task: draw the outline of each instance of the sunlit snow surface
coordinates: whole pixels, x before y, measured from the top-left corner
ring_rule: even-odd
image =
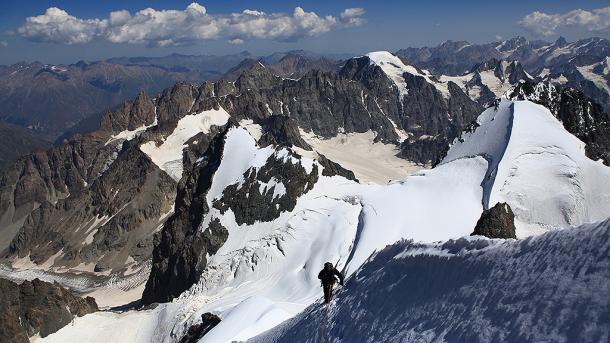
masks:
[[[543,232],[549,229],[572,226],[604,219],[610,215],[610,169],[595,161],[588,159],[584,153],[584,143],[566,131],[558,120],[544,107],[528,101],[512,102],[504,99],[497,109],[491,108],[485,111],[478,119],[480,126],[472,133],[463,134],[463,143],[457,140],[442,163],[476,155],[485,156],[490,162],[489,178],[485,180],[485,195],[484,200],[490,208],[498,202],[507,202],[516,214],[517,237],[522,237]]]
[[[372,64],[379,66],[389,78],[393,81],[397,88],[401,97],[407,96],[409,87],[407,84],[403,75],[406,73],[421,77],[431,84],[447,99],[450,95],[447,84],[432,80],[431,75],[423,71],[420,72],[418,69],[413,66],[404,64],[400,58],[386,51],[375,51],[367,54]]]
[[[131,140],[144,132],[149,128],[157,125],[158,118],[156,116],[153,123],[149,125],[143,125],[133,130],[125,130],[110,137],[108,141],[104,144],[107,145],[114,142],[118,142],[126,140]]]
[[[163,170],[175,180],[179,181],[182,175],[183,167],[182,163],[184,145],[189,139],[200,133],[208,133],[212,125],[220,126],[225,124],[229,118],[229,114],[224,109],[220,108],[216,110],[203,111],[199,113],[185,116],[179,120],[177,126],[174,130],[158,147],[155,141],[146,142],[140,146],[140,150],[149,156],[153,162]]]
[[[172,303],[160,304],[156,309],[118,314],[100,313],[88,315],[41,341],[55,342],[108,342],[108,338],[125,330],[132,342],[171,342],[180,337],[207,312],[217,313],[223,321],[205,336],[202,342],[226,342],[246,339],[266,330],[295,315],[321,297],[317,273],[325,261],[332,261],[350,277],[375,252],[404,238],[426,243],[458,238],[470,234],[484,206],[507,200],[517,215],[518,237],[562,226],[577,225],[610,214],[610,169],[585,157],[581,142],[566,132],[547,110],[535,104],[526,102],[503,102],[496,110],[492,108],[481,115],[478,128],[455,143],[441,165],[387,185],[359,184],[337,176],[331,177],[321,176],[311,191],[300,197],[294,210],[283,213],[274,221],[237,226],[231,209],[222,214],[214,208],[203,218],[201,229],[213,218],[218,218],[229,231],[229,238],[216,254],[208,257],[208,265],[199,282]],[[242,174],[250,167],[260,167],[272,155],[311,170],[313,161],[305,157],[294,159],[285,149],[259,148],[245,129],[233,128],[228,132],[222,161],[207,197],[208,203],[219,197],[226,186],[242,182]],[[440,281],[450,286],[452,277]],[[105,327],[114,331],[106,334]]]

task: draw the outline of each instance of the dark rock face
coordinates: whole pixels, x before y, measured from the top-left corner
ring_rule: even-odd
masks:
[[[391,91],[396,88],[379,67],[370,65],[368,57],[349,59],[342,70],[341,75],[360,81],[373,93],[374,100],[373,104],[381,109],[383,113],[401,129],[412,135],[412,139],[402,142],[400,150],[405,150],[400,156],[410,158],[416,163],[427,164],[435,161],[440,157],[432,154],[445,150],[443,144],[452,140],[471,122],[475,119],[482,110],[482,106],[471,100],[454,82],[448,82],[449,98],[445,97],[435,87],[422,77],[406,73],[403,76],[408,86],[408,95],[400,99],[397,91]],[[438,146],[432,149],[415,142],[426,138],[433,135]],[[393,125],[385,129],[391,129]]]
[[[603,112],[602,107],[579,91],[571,88],[561,89],[556,87],[549,83],[541,82],[537,83],[525,82],[518,85],[510,96],[514,100],[529,100],[545,106],[561,121],[565,129],[586,143],[585,154],[593,160],[601,159],[605,165],[610,165],[610,123],[607,114]]]
[[[439,163],[446,154],[449,148],[449,143],[446,137],[441,135],[435,136],[427,136],[423,135],[416,139],[412,138],[403,141],[400,146],[400,157],[413,161],[418,161],[421,163],[435,165]]]
[[[106,172],[96,179],[90,187],[67,198],[58,200],[55,204],[45,202],[32,212],[10,244],[9,253],[22,257],[29,255],[34,262],[41,263],[63,249],[64,254],[54,262],[69,266],[74,266],[82,262],[110,266],[121,266],[128,254],[140,262],[149,258],[152,247],[152,235],[160,217],[171,209],[175,192],[175,182],[166,174],[162,172],[135,146],[130,146],[122,153]],[[107,218],[96,228],[87,229],[87,223],[92,224],[89,218]],[[84,230],[74,229],[85,226]]]
[[[194,325],[190,327],[186,335],[180,339],[179,343],[195,343],[199,341],[203,336],[221,322],[221,320],[218,316],[208,312],[203,314],[202,315],[202,322]]]
[[[499,238],[506,239],[511,238],[516,239],[516,229],[514,223],[514,213],[508,204],[504,203],[497,203],[495,206],[487,210],[484,210],[475,227],[474,232],[470,235],[478,235],[490,238]]]
[[[234,212],[236,221],[239,225],[244,224],[252,225],[257,221],[267,222],[277,218],[281,212],[290,211],[295,207],[298,198],[312,189],[318,178],[318,168],[315,164],[309,174],[301,164],[286,161],[276,153],[269,158],[264,166],[260,168],[250,168],[244,175],[244,181],[241,185],[235,184],[226,187],[221,198],[216,200],[212,205],[223,213],[230,208]],[[275,196],[276,189],[283,194]]]
[[[263,146],[271,145],[292,146],[296,146],[307,150],[311,150],[311,148],[300,135],[298,125],[295,120],[287,116],[277,115],[271,115],[265,122],[263,126],[267,130],[259,140],[259,144]]]
[[[218,220],[212,221],[206,229],[202,231],[199,227],[204,215],[209,211],[206,199],[206,195],[212,183],[213,176],[220,164],[224,143],[226,129],[215,134],[209,142],[203,159],[190,170],[186,170],[178,187],[174,214],[166,222],[160,234],[155,239],[155,246],[153,252],[152,270],[146,285],[142,298],[144,304],[170,301],[199,280],[200,275],[207,262],[206,255],[215,253],[224,243],[228,235],[227,229],[223,227]]]
[[[343,177],[349,180],[352,180],[358,182],[360,181],[354,176],[356,175],[351,171],[343,167],[339,164],[325,157],[324,155],[318,154],[316,158],[319,164],[323,167],[322,174],[324,176],[331,176],[338,175]]]
[[[299,128],[325,138],[333,137],[341,133],[376,131],[375,140],[390,143],[399,143],[394,125],[418,137],[423,135],[444,136],[450,141],[483,110],[482,106],[473,101],[454,83],[449,84],[449,96],[445,96],[424,78],[409,74],[404,75],[409,86],[409,95],[401,98],[395,85],[379,67],[370,64],[368,57],[349,59],[338,73],[315,71],[309,71],[296,80],[283,78],[273,75],[273,70],[258,62],[251,64],[237,79],[234,84],[226,81],[207,82],[197,88],[184,83],[164,92],[159,101],[158,115],[161,122],[177,117],[186,110],[201,111],[221,106],[236,120],[249,119],[263,127],[262,144],[294,145],[309,150],[307,143],[300,137]],[[172,108],[172,115],[167,113]],[[415,161],[425,163],[430,161]]]
[[[338,68],[338,62],[322,56],[313,56],[301,53],[294,52],[290,52],[278,59],[271,56],[259,59],[249,58],[245,59],[237,65],[229,70],[223,77],[224,80],[229,80],[234,81],[238,79],[241,74],[255,64],[260,63],[270,70],[275,75],[287,78],[297,79],[313,70],[328,72],[335,72]]]
[[[0,174],[0,249],[4,254],[22,256],[30,255],[35,263],[43,262],[63,249],[63,253],[55,261],[55,266],[74,267],[80,263],[96,263],[96,271],[123,267],[129,255],[139,263],[150,258],[153,243],[152,232],[160,225],[159,220],[171,210],[175,195],[176,183],[139,150],[137,139],[127,142],[109,142],[110,137],[119,132],[153,124],[155,117],[155,104],[146,94],[142,93],[132,102],[128,102],[102,116],[100,127],[97,131],[84,135],[79,135],[45,152],[39,152],[23,157]],[[144,135],[152,139],[164,134],[160,129]],[[172,123],[163,123],[165,127],[171,128]]]
[[[144,125],[149,125],[153,123],[155,119],[155,105],[145,92],[140,92],[133,102],[126,102],[115,111],[111,111],[101,118],[100,129],[110,132],[120,132],[124,130],[133,130]]]
[[[21,285],[0,278],[0,342],[29,342],[28,338],[39,333],[42,338],[57,331],[72,321],[75,316],[79,317],[99,310],[94,299],[90,297],[84,299],[74,295],[56,283],[52,284],[35,279],[31,281],[24,281]]]

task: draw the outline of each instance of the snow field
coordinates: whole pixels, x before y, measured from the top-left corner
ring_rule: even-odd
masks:
[[[155,141],[150,141],[140,145],[140,150],[150,157],[153,162],[161,169],[168,173],[175,181],[179,181],[182,175],[183,168],[182,163],[182,151],[187,141],[191,138],[200,133],[208,133],[212,126],[220,126],[226,124],[230,116],[224,109],[220,108],[216,110],[203,111],[199,113],[185,116],[179,120],[177,126],[171,134],[165,139],[161,145],[157,146]]]

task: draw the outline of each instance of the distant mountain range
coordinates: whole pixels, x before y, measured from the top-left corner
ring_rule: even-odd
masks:
[[[0,137],[2,137],[2,141],[0,145],[0,169],[8,165],[21,156],[29,153],[37,149],[45,150],[52,146],[50,142],[41,139],[32,134],[33,133],[24,128],[7,123],[0,122]]]
[[[439,75],[460,76],[473,72],[473,67],[492,60],[499,60],[511,62],[516,61],[520,62],[526,72],[532,77],[550,81],[563,87],[571,87],[582,90],[585,94],[603,106],[606,113],[610,113],[610,40],[594,37],[571,42],[567,42],[565,38],[561,37],[552,43],[538,40],[530,41],[523,37],[517,37],[508,40],[483,44],[475,44],[465,41],[448,41],[436,47],[409,48],[398,50],[397,54],[412,64],[424,69],[428,69],[432,74]]]
[[[19,63],[9,66],[0,66],[0,122],[13,124],[5,129],[23,127],[39,140],[60,141],[75,134],[94,131],[98,126],[102,113],[126,100],[134,97],[142,90],[154,95],[178,82],[200,83],[204,81],[224,79],[235,81],[241,73],[257,63],[264,65],[274,74],[281,77],[297,79],[311,71],[338,72],[346,60],[347,55],[324,55],[302,50],[274,53],[267,56],[256,56],[246,51],[228,55],[189,55],[173,54],[162,57],[119,57],[97,62],[80,62],[68,65],[51,65],[40,63]],[[473,44],[466,41],[448,41],[436,47],[408,48],[399,50],[396,54],[407,64],[417,68],[431,80],[446,84],[455,83],[473,100],[483,105],[503,94],[520,80],[537,81],[544,80],[561,87],[571,87],[579,90],[599,104],[606,113],[610,113],[610,41],[599,38],[589,38],[570,43],[561,38],[554,42],[530,41],[521,36],[509,40],[482,44]],[[7,154],[0,151],[0,161],[10,161],[36,142]]]

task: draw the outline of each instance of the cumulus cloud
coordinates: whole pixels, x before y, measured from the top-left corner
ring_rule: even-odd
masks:
[[[244,40],[239,38],[236,38],[228,40],[228,43],[236,45],[243,44],[244,42]]]
[[[356,26],[361,25],[365,23],[365,19],[361,18],[366,12],[364,8],[348,8],[343,11],[340,15],[340,19],[343,24],[350,26]]]
[[[528,30],[540,35],[550,36],[556,34],[558,29],[566,27],[575,27],[584,29],[590,32],[606,33],[610,31],[610,6],[605,8],[595,9],[590,11],[579,9],[574,10],[561,14],[549,14],[539,11],[535,11],[527,15],[520,20],[519,24]]]
[[[279,41],[293,41],[301,38],[321,35],[334,29],[361,25],[366,21],[361,17],[366,13],[363,8],[347,8],[337,16],[320,16],[314,12],[307,12],[300,7],[296,7],[292,14],[278,13],[267,13],[251,9],[247,9],[239,13],[221,14],[209,14],[204,6],[194,2],[182,10],[156,10],[148,7],[133,14],[126,10],[110,12],[107,18],[82,19],[71,15],[62,9],[51,7],[42,15],[26,18],[25,23],[18,29],[18,33],[25,38],[33,41],[72,44],[80,44],[98,40],[120,43],[141,43],[153,46],[188,45],[199,41],[215,39],[225,39],[232,44],[240,44],[251,38],[269,39]]]

